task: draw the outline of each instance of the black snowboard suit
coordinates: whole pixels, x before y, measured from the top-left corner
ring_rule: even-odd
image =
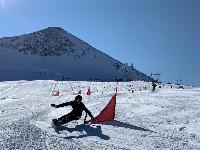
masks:
[[[91,113],[85,106],[81,101],[79,105],[78,103],[74,101],[69,101],[71,102],[67,102],[62,104],[56,105],[56,108],[67,106],[70,106],[68,105],[72,106],[73,110],[69,113],[57,119],[60,125],[61,124],[65,124],[73,120],[79,120],[81,118],[83,110],[93,119],[94,119],[94,118]]]

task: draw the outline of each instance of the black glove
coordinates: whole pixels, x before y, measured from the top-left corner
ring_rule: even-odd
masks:
[[[55,104],[51,104],[51,106],[56,108],[56,105]]]

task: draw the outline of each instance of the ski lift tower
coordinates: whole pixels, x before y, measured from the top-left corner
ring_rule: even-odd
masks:
[[[162,82],[159,81],[159,79],[161,75],[160,73],[154,73],[156,74],[151,73],[151,76],[158,84]]]

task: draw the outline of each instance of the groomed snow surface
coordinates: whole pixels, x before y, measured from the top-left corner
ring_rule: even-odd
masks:
[[[46,150],[70,150],[81,149],[90,150],[94,149],[98,150],[102,149],[117,150],[122,149],[143,150],[166,149],[179,150],[200,149],[200,89],[184,88],[186,89],[179,89],[173,85],[173,88],[166,84],[154,92],[151,91],[151,83],[143,82],[120,82],[118,85],[118,90],[115,121],[109,122],[103,124],[83,125],[85,113],[80,120],[71,122],[57,133],[51,126],[51,119],[59,117],[71,111],[71,107],[55,108],[49,106],[53,103],[57,104],[73,100],[79,90],[82,90],[83,102],[93,115],[97,116],[100,112],[108,103],[115,92],[116,82],[68,82],[46,81],[19,81],[11,82],[0,82],[0,150],[31,150],[35,149]],[[61,94],[60,97],[52,96],[52,90],[59,90]],[[91,96],[87,96],[86,93],[89,85],[92,93]],[[88,120],[91,118],[88,115]]]

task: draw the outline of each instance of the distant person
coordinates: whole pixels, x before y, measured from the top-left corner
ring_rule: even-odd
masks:
[[[73,110],[69,113],[57,119],[54,119],[52,120],[53,124],[57,126],[58,125],[62,125],[74,120],[79,120],[81,118],[83,110],[90,116],[92,120],[96,120],[95,119],[91,113],[85,106],[81,101],[82,101],[82,97],[83,96],[79,95],[77,96],[76,96],[74,101],[67,102],[62,104],[57,105],[53,104],[51,104],[51,106],[57,108],[67,106],[72,106]]]
[[[152,82],[152,91],[155,91],[155,89],[157,85],[155,82]]]

